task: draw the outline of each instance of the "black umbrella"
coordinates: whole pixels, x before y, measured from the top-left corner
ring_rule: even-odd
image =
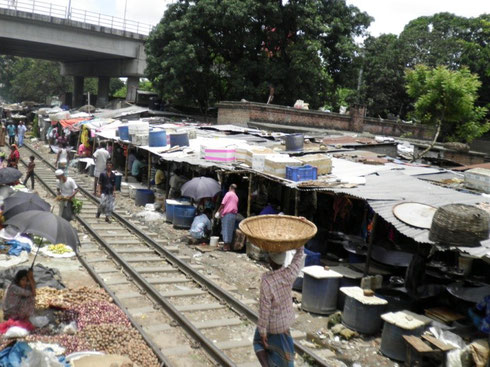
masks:
[[[16,215],[27,211],[34,210],[38,210],[48,212],[50,211],[51,207],[47,202],[40,198],[38,194],[22,192],[18,191],[13,194],[5,199],[4,200],[4,216],[6,220]]]
[[[0,169],[0,184],[10,184],[16,182],[22,175],[22,173],[17,169],[11,167],[8,167]]]
[[[78,234],[68,221],[50,212],[35,210],[31,210],[16,215],[5,221],[4,225],[9,225],[16,228],[18,232],[34,234],[45,238],[54,244],[62,243],[71,247],[75,252],[79,243]]]

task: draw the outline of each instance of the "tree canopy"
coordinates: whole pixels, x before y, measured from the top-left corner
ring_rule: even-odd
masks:
[[[363,89],[364,102],[368,105],[368,114],[385,116],[389,113],[400,114],[403,118],[410,110],[409,102],[403,81],[404,72],[406,68],[411,69],[421,64],[434,68],[440,66],[445,66],[451,70],[458,70],[466,66],[471,73],[476,73],[482,84],[475,102],[479,106],[485,106],[490,104],[490,33],[490,14],[484,14],[475,18],[466,18],[447,13],[440,13],[432,16],[420,17],[409,22],[399,36],[391,35],[385,35],[367,38],[364,44],[364,80]]]
[[[371,20],[369,16],[341,0],[272,1],[268,0],[201,0],[195,1],[179,0],[169,6],[160,23],[150,35],[146,47],[148,62],[147,74],[156,89],[166,98],[187,104],[195,103],[204,111],[211,104],[224,99],[266,101],[270,85],[274,86],[275,94],[274,103],[292,105],[297,98],[307,101],[315,108],[324,105],[329,98],[333,98],[337,83],[351,88],[357,79],[356,58],[358,51],[354,38],[363,34]]]
[[[44,102],[47,96],[59,96],[65,93],[73,90],[73,81],[71,77],[65,77],[60,75],[60,65],[56,62],[8,56],[0,56],[0,97],[8,101],[14,102],[18,101],[29,100],[40,102]],[[98,88],[98,82],[97,78],[85,78],[84,83],[84,92],[89,92],[92,94],[97,94]],[[118,78],[111,78],[110,83],[110,95],[112,95],[126,84]]]
[[[481,85],[477,75],[471,74],[468,68],[463,68],[459,70],[451,70],[443,65],[433,69],[423,65],[418,65],[412,70],[406,71],[407,89],[409,96],[415,99],[415,114],[422,122],[433,124],[438,127],[437,131],[442,130],[444,140],[470,142],[490,129],[490,122],[482,122],[487,111],[484,107],[475,107],[478,89]]]

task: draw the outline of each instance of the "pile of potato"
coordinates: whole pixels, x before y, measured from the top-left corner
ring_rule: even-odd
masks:
[[[80,332],[81,335],[93,350],[103,351],[109,354],[120,354],[128,356],[133,362],[140,366],[156,367],[159,366],[158,360],[137,331],[133,328],[129,328],[125,326],[114,324],[102,324],[100,325],[89,325]]]

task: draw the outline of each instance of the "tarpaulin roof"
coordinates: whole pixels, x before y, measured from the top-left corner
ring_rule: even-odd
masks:
[[[63,128],[68,128],[73,131],[78,131],[80,126],[76,125],[80,122],[89,120],[92,117],[78,117],[80,118],[75,118],[60,120],[59,122]]]

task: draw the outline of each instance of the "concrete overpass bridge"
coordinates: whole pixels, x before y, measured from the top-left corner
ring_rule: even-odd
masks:
[[[139,78],[145,75],[146,61],[144,45],[147,35],[151,30],[151,25],[52,4],[35,0],[0,0],[0,54],[51,60],[61,62],[61,75],[74,77],[73,106],[80,106],[83,101],[84,77],[98,77],[98,105],[104,105],[108,100],[110,77],[127,77],[128,101],[135,101]]]

